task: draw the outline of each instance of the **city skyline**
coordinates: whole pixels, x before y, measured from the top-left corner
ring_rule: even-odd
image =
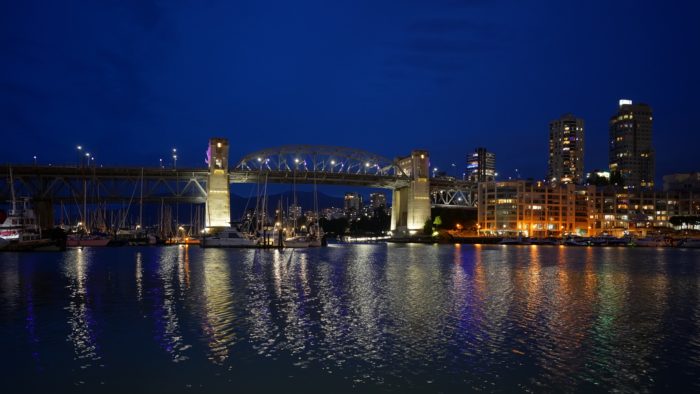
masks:
[[[692,112],[698,105],[698,57],[697,28],[692,19],[699,5],[689,2],[671,8],[648,2],[606,4],[603,13],[599,4],[525,5],[509,2],[449,2],[430,5],[407,3],[394,18],[384,18],[395,9],[384,3],[345,5],[259,7],[216,3],[194,10],[182,5],[89,4],[79,7],[25,3],[8,5],[1,46],[6,57],[0,82],[3,107],[0,126],[6,131],[2,162],[29,163],[73,163],[76,145],[87,146],[98,164],[111,165],[158,166],[161,158],[170,165],[172,148],[178,148],[178,163],[184,166],[203,166],[205,144],[197,142],[213,134],[230,139],[232,160],[262,148],[293,143],[336,145],[364,149],[393,159],[415,148],[430,151],[432,165],[450,172],[475,146],[484,146],[498,155],[500,177],[516,176],[515,169],[524,177],[544,178],[547,167],[547,122],[569,111],[586,121],[586,171],[607,167],[608,120],[620,97],[651,104],[655,111],[656,184],[664,174],[697,171],[692,149],[700,137],[688,131]],[[573,30],[556,16],[565,14],[579,22]],[[640,46],[633,57],[622,50],[632,44]],[[43,24],[44,29],[31,29],[32,21]],[[562,93],[544,86],[566,86]]]

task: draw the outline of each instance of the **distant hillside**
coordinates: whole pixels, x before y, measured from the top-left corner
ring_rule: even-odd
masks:
[[[256,200],[255,195],[250,198],[232,194],[231,197],[231,214],[234,219],[242,217],[247,205],[248,209],[255,209]],[[289,191],[276,194],[268,195],[268,209],[275,209],[280,199],[282,199],[282,203],[285,208],[289,205],[293,205],[294,197],[293,192]],[[319,192],[318,197],[319,210],[330,207],[338,207],[342,208],[344,201],[343,197],[332,196]],[[309,210],[313,210],[313,192],[305,191],[296,191],[297,204],[301,206],[304,211]]]

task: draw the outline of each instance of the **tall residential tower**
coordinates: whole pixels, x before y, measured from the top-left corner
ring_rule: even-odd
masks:
[[[465,175],[466,179],[473,182],[493,181],[496,175],[495,154],[486,150],[486,148],[479,147],[475,149],[474,153],[467,155],[467,167]]]
[[[652,143],[652,108],[646,104],[633,104],[631,100],[620,100],[617,113],[610,118],[610,140],[609,161],[610,171],[614,178],[617,174],[621,177],[623,186],[628,189],[653,188],[655,175],[655,158]]]
[[[577,118],[571,114],[567,114],[549,123],[549,147],[548,180],[557,183],[570,183],[581,184],[584,178],[584,123],[583,119]]]

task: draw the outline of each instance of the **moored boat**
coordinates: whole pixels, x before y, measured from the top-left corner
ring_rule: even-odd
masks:
[[[11,208],[0,225],[0,251],[59,251],[65,249],[65,243],[55,239],[51,239],[43,237],[36,217],[33,210],[30,208],[29,199],[23,199],[21,208],[17,208],[17,202],[13,199]]]
[[[528,245],[532,242],[527,238],[519,237],[515,237],[517,238],[503,238],[499,243],[499,244],[504,245]]]
[[[66,242],[68,247],[101,247],[108,246],[111,241],[111,237],[100,235],[71,234],[67,238]]]
[[[284,247],[295,248],[303,248],[310,247],[311,242],[307,236],[296,236],[284,240],[283,245],[284,243]]]
[[[202,238],[199,244],[204,248],[212,247],[225,248],[252,248],[257,246],[256,240],[251,238],[240,232],[237,228],[229,227]]]
[[[559,239],[553,238],[534,238],[529,241],[533,245],[559,245],[561,241]]]
[[[660,237],[646,237],[642,238],[635,239],[631,242],[634,246],[647,247],[659,247],[668,246],[668,242],[664,238]]]
[[[572,238],[568,238],[563,241],[563,245],[570,246],[589,246],[590,244],[590,240],[586,238],[580,237],[570,237]]]

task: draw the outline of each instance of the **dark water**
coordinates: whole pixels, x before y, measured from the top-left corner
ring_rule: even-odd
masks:
[[[301,391],[324,392],[361,391],[581,391],[700,391],[700,251],[664,249],[401,245],[338,245],[306,251],[224,250],[176,247],[71,250],[63,254],[0,254],[0,372],[2,392],[202,392]]]

